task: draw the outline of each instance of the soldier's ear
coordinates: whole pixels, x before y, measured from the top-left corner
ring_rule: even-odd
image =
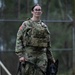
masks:
[[[31,11],[31,14],[33,14],[33,11]]]

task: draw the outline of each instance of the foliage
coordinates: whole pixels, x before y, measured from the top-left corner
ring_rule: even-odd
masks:
[[[51,20],[71,20],[73,15],[72,10],[72,0],[38,0],[38,2],[42,7],[43,14],[41,19],[44,20],[48,21]],[[49,22],[47,23],[46,21],[46,23],[48,26],[51,33],[51,38],[52,50],[55,49],[67,49],[71,48],[72,50],[72,43],[73,39],[72,38],[73,34],[72,29],[73,28],[72,23],[68,22]],[[26,19],[31,17],[31,8],[34,4],[34,1],[32,0],[3,0],[5,4],[5,8],[2,10],[0,10],[0,19],[4,19],[6,20],[8,19],[11,20],[9,19],[13,20],[11,19],[18,20],[26,20]],[[18,29],[22,23],[24,21],[0,21],[0,50],[4,50],[9,51],[15,50],[15,47],[16,37]],[[60,50],[59,52],[53,52],[53,53],[55,57],[55,58],[59,58],[60,59],[59,61],[61,62],[60,67],[60,69],[66,66],[69,66],[69,68],[71,68],[72,62],[71,63],[72,57],[72,51],[65,51]],[[67,65],[68,61],[70,63]],[[69,72],[68,70],[65,74],[66,75],[67,72]],[[66,69],[65,67],[64,72]],[[60,74],[63,75],[64,75],[64,74]]]
[[[72,24],[66,23],[49,23],[48,26],[50,30],[51,34],[51,40],[53,48],[72,48]],[[70,24],[70,28],[69,26]],[[66,45],[65,46],[65,44],[66,44]]]

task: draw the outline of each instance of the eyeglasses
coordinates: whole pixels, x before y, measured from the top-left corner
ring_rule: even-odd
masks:
[[[36,11],[41,11],[41,9],[33,9]]]

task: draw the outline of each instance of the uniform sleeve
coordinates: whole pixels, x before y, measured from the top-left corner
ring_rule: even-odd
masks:
[[[47,30],[49,34],[49,39],[47,51],[47,56],[49,60],[54,61],[55,61],[51,50],[51,40],[50,36],[51,34],[47,26]]]
[[[26,26],[24,22],[23,23],[20,27],[17,33],[16,44],[15,50],[16,54],[20,57],[22,57],[24,52],[23,49],[24,48],[23,41],[23,33],[26,27],[24,26]]]

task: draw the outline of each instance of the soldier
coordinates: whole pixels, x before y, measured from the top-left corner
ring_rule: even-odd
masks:
[[[47,65],[48,61],[48,59],[54,62],[55,62],[54,58],[53,57],[50,49],[51,47],[50,33],[48,29],[47,25],[40,20],[42,13],[42,9],[40,5],[38,4],[34,5],[31,10],[32,16],[33,17],[28,20],[23,22],[19,29],[17,34],[16,45],[15,51],[19,58],[19,61],[22,62],[28,61],[32,62],[37,65],[39,66],[42,71],[46,72]],[[40,70],[34,70],[33,67],[29,67],[31,66],[27,64],[24,71],[25,73],[25,75],[43,75],[38,71]]]

